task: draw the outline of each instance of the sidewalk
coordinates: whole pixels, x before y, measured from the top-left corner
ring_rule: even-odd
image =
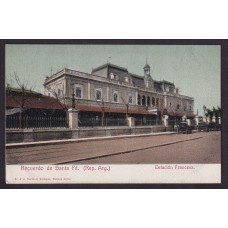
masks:
[[[32,165],[39,164],[65,164],[93,159],[109,157],[109,156],[125,154],[123,158],[127,159],[133,155],[128,153],[137,152],[133,154],[136,156],[135,161],[137,164],[138,159],[141,159],[141,153],[145,153],[145,150],[150,151],[147,157],[153,159],[153,152],[157,150],[156,148],[172,145],[169,149],[163,149],[167,152],[167,158],[171,159],[168,155],[177,149],[182,148],[181,143],[207,137],[207,133],[191,134],[182,134],[178,135],[173,133],[159,133],[155,134],[146,134],[127,137],[126,136],[94,138],[71,140],[58,141],[58,143],[51,142],[45,146],[39,142],[36,146],[30,147],[25,146],[10,148],[10,147],[6,149],[6,160],[8,165],[21,164],[28,164]],[[189,148],[193,148],[195,143],[189,145]],[[161,153],[157,153],[158,157],[163,156]]]
[[[176,134],[176,132],[160,132],[156,133],[143,134],[133,135],[122,135],[114,136],[96,137],[81,138],[73,139],[56,140],[44,141],[30,142],[14,143],[10,143],[6,144],[6,148],[10,148],[8,149],[14,148],[33,147],[37,146],[52,145],[60,144],[75,143],[85,142],[90,141],[88,142],[94,141],[111,140],[125,138],[139,137],[156,136],[165,135]]]

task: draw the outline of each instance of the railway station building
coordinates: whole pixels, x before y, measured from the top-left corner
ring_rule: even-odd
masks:
[[[194,98],[180,94],[174,83],[163,80],[155,80],[151,72],[149,63],[145,65],[142,70],[142,75],[137,75],[128,71],[127,68],[108,63],[91,70],[91,73],[85,73],[77,70],[73,70],[65,68],[45,79],[44,85],[45,95],[55,97],[70,107],[74,102],[79,113],[79,125],[85,126],[90,125],[99,125],[103,116],[106,126],[119,125],[124,125],[124,121],[126,120],[126,116],[134,119],[135,125],[149,125],[162,124],[163,116],[168,116],[169,121],[179,122],[184,117],[190,119],[194,119]]]

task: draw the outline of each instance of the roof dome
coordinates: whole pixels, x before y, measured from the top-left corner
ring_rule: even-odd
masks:
[[[146,64],[143,69],[148,68],[150,68],[150,65],[146,63]]]

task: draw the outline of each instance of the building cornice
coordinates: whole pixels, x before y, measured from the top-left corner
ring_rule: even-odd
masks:
[[[82,72],[68,69],[64,68],[66,69],[64,69],[53,75],[45,81],[44,86],[47,85],[53,81],[60,78],[64,76],[75,77],[87,80],[94,81],[102,83],[111,84],[116,86],[120,86],[129,88],[133,89],[137,89],[137,87],[133,86],[130,84],[124,83],[126,82],[121,82],[95,75]]]

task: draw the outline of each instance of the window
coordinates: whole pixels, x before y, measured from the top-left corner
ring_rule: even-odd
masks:
[[[138,95],[138,105],[141,105],[141,97],[142,96]]]
[[[146,104],[146,99],[144,95],[142,97],[142,105],[145,106]]]
[[[147,100],[147,106],[150,106],[150,97],[148,95]]]
[[[160,99],[160,107],[163,108],[164,108],[164,100],[162,99]]]
[[[159,98],[156,98],[156,106],[159,106]]]
[[[146,82],[146,87],[149,87],[149,83],[147,79]]]
[[[191,106],[190,104],[189,110],[191,110]]]
[[[133,103],[133,98],[131,94],[129,96],[128,103],[131,104]]]
[[[156,98],[152,97],[152,104],[154,107],[155,103],[155,99]]]
[[[186,106],[184,106],[184,111],[186,111]]]
[[[114,102],[118,102],[118,92],[116,90],[113,94],[113,100]]]
[[[76,98],[81,99],[82,97],[82,87],[80,85],[76,85],[75,94],[76,94]]]
[[[101,100],[102,98],[102,89],[96,89],[96,100]]]
[[[177,109],[180,109],[180,105],[178,103],[177,105]]]
[[[63,95],[62,84],[60,83],[61,84],[57,84],[55,90],[55,92],[58,98],[59,98]]]
[[[61,93],[61,91],[59,87],[58,89],[57,96],[60,97]]]
[[[118,75],[114,74],[115,73],[110,73],[110,79],[114,80],[118,80]]]

